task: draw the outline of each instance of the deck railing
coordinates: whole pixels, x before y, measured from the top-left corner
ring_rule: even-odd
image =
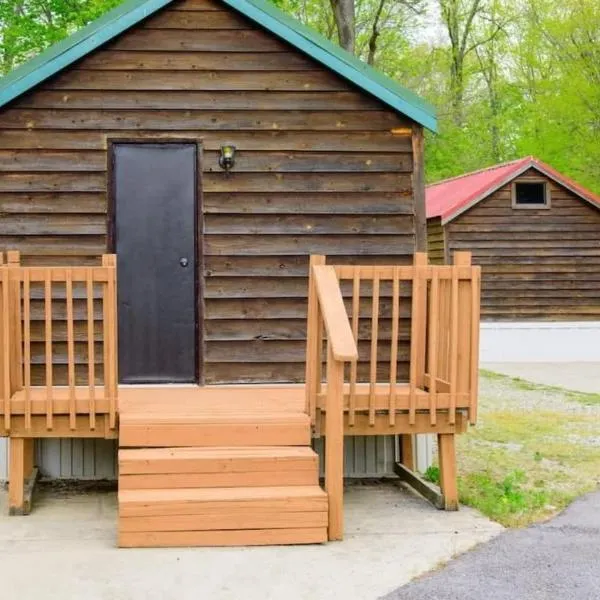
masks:
[[[325,434],[326,485],[330,503],[330,539],[341,538],[343,459],[343,435],[391,434],[429,431],[446,433],[460,430],[457,424],[476,421],[479,340],[480,268],[471,266],[470,252],[456,252],[453,265],[428,266],[426,254],[416,254],[413,266],[362,266],[346,265],[326,266],[324,256],[312,256],[310,262],[306,375],[306,405],[317,435]],[[325,431],[321,432],[322,413],[325,413]],[[323,348],[324,332],[327,338],[326,355]]]
[[[68,415],[68,428],[72,433],[82,427],[96,430],[98,414],[107,415],[105,426],[115,430],[117,412],[116,259],[115,255],[103,255],[101,266],[83,267],[41,267],[20,265],[19,252],[8,252],[6,263],[0,253],[0,297],[2,320],[0,324],[0,376],[2,401],[0,405],[4,430],[9,433],[14,427],[13,420],[23,420],[19,435],[35,437],[44,429],[48,432],[55,430],[55,417]]]

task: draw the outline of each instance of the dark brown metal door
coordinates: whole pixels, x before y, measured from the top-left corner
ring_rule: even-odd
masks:
[[[196,232],[197,148],[195,144],[155,143],[113,143],[114,246],[117,254],[118,304],[119,380],[123,383],[184,383],[197,381],[196,332]]]

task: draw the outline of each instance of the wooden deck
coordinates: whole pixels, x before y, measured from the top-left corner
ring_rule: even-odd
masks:
[[[116,259],[108,254],[98,267],[21,267],[17,253],[9,253],[7,263],[0,262],[0,436],[10,437],[9,510],[12,514],[27,514],[35,475],[33,444],[37,438],[119,438],[119,545],[124,546],[164,546],[314,543],[343,539],[343,436],[400,435],[401,458],[395,470],[440,507],[455,510],[458,506],[454,437],[476,421],[479,318],[479,268],[471,266],[469,256],[457,252],[454,265],[432,266],[418,253],[413,266],[327,266],[325,257],[311,256],[307,330],[306,385],[118,386],[117,360]],[[436,492],[414,473],[413,433],[437,433],[442,491]],[[323,461],[324,490],[319,486],[319,459],[310,446],[314,437],[326,437]],[[76,345],[87,350],[78,360]]]
[[[210,388],[161,386],[157,387],[120,387],[119,486],[119,545],[125,547],[211,545],[209,546],[317,543],[327,541],[327,494],[319,487],[317,454],[311,449],[311,424],[304,405],[303,387],[239,387]]]

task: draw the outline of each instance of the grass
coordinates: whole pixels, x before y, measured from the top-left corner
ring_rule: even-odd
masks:
[[[548,386],[543,386],[489,372],[483,372],[480,399],[480,418],[477,426],[458,439],[459,492],[461,502],[476,508],[491,518],[508,527],[524,526],[551,517],[578,496],[595,488],[600,480],[600,428],[598,411],[580,406],[594,407],[600,404],[600,396],[596,394],[583,394]],[[543,410],[523,408],[518,400],[525,394],[535,394],[539,396],[540,392],[550,392],[561,400],[551,405],[565,408]],[[439,480],[439,471],[435,466],[425,474],[432,481]],[[568,410],[571,403],[579,404],[578,410]]]

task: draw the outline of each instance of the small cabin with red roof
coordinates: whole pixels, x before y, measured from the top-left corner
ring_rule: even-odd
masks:
[[[524,339],[526,329],[523,323],[534,323],[536,331],[546,328],[564,328],[575,322],[587,330],[596,322],[600,330],[600,197],[533,157],[527,157],[429,185],[426,190],[426,204],[428,231],[428,252],[432,263],[445,263],[457,249],[472,251],[474,263],[482,266],[482,320],[495,323],[494,328],[498,331],[512,323],[519,323],[519,339]],[[543,343],[537,343],[536,357],[542,360],[554,359],[549,350],[540,351]],[[576,360],[594,360],[586,348],[586,357],[569,355],[564,358]],[[493,352],[490,360],[505,360],[508,354]],[[482,360],[486,360],[485,351],[486,333],[482,331]],[[587,344],[580,345],[582,353]],[[519,358],[528,359],[526,354]]]

